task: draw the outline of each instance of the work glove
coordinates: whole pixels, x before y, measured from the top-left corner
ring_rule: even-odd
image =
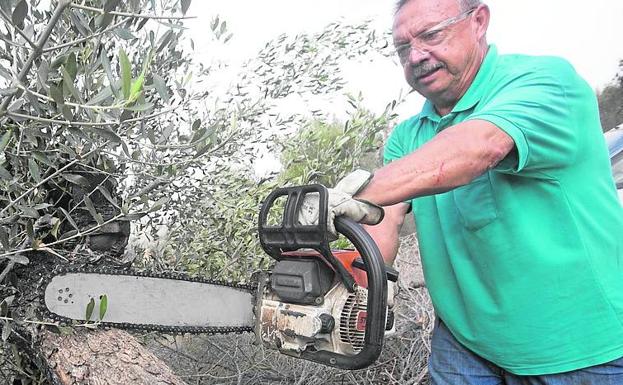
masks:
[[[383,209],[379,206],[366,201],[352,198],[353,196],[362,190],[367,184],[372,177],[372,174],[363,170],[355,170],[339,181],[335,187],[328,190],[328,204],[327,227],[331,240],[337,239],[338,235],[334,225],[335,218],[339,216],[345,216],[357,222],[370,225],[374,225],[379,223],[383,219],[384,213]],[[311,193],[306,195],[301,206],[298,217],[299,223],[303,225],[314,225],[318,224],[319,212],[319,195],[316,193]]]

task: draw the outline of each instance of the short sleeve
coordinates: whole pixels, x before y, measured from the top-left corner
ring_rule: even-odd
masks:
[[[407,147],[408,140],[406,132],[413,122],[419,120],[418,116],[404,121],[395,126],[384,146],[383,159],[383,163],[386,164],[390,163],[395,160],[399,159],[411,152]]]
[[[570,111],[577,102],[573,88],[584,86],[578,82],[578,76],[570,65],[563,60],[552,58],[544,63],[506,78],[495,94],[488,100],[481,101],[482,106],[478,106],[472,115],[467,120],[483,120],[493,123],[514,139],[516,149],[495,168],[500,172],[516,173],[523,170],[544,171],[548,169],[563,167],[573,162],[578,149],[578,127]]]

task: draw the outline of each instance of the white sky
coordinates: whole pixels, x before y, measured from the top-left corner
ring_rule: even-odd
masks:
[[[491,10],[491,19],[488,34],[488,41],[497,45],[500,53],[518,53],[561,56],[569,60],[594,89],[601,88],[613,79],[617,71],[619,60],[623,59],[623,0],[525,0],[521,1],[497,0],[485,0]],[[282,33],[293,34],[304,32],[312,33],[321,31],[327,24],[340,20],[355,23],[371,19],[377,29],[390,31],[395,0],[266,0],[262,1],[240,0],[216,0],[208,1],[194,0],[187,14],[198,18],[186,22],[194,39],[197,59],[207,63],[216,59],[239,63],[252,57],[271,39]],[[409,90],[394,59],[381,62],[350,63],[343,74],[348,83],[346,91],[363,94],[365,106],[378,113],[382,112],[388,102]],[[344,119],[345,100],[317,100],[314,105],[299,103],[285,107],[302,113],[306,110],[319,109]],[[217,15],[226,20],[229,30],[235,34],[228,44],[220,47],[210,43],[210,21]],[[407,118],[419,112],[424,99],[413,92],[397,110],[400,119]],[[276,160],[263,162],[273,166],[260,165],[260,173],[275,166]]]
[[[623,59],[623,6],[622,0],[526,0],[520,1],[488,0],[492,15],[488,35],[489,42],[496,44],[501,53],[516,53],[558,55],[570,61],[593,88],[601,88],[613,78],[617,71],[619,60]],[[187,22],[194,40],[199,59],[208,61],[216,57],[229,60],[235,63],[252,57],[269,40],[282,33],[318,32],[329,23],[341,19],[347,22],[358,22],[369,19],[374,21],[375,27],[387,30],[391,29],[394,1],[388,0],[267,0],[261,1],[239,0],[220,0],[206,1],[194,0],[188,13],[198,18]],[[347,70],[348,91],[363,93],[367,105],[374,111],[382,111],[387,102],[398,96],[399,92],[408,90],[401,71],[394,63],[389,61],[382,63],[353,63]],[[211,19],[217,15],[225,19],[234,36],[228,45],[222,50],[206,43]],[[400,117],[407,117],[419,111],[423,99],[414,94],[399,111]]]
[[[594,88],[601,87],[613,78],[617,69],[619,60],[623,58],[623,6],[622,0],[526,0],[520,1],[488,0],[492,15],[488,36],[490,42],[496,44],[501,52],[559,55],[569,60]],[[226,20],[234,36],[230,43],[235,60],[250,57],[269,40],[281,33],[318,32],[325,24],[341,19],[355,22],[372,18],[380,28],[391,28],[394,1],[386,0],[267,0],[261,1],[239,0],[218,0],[208,1],[194,0],[188,13],[198,18],[188,23],[195,41],[195,46],[201,51],[202,40],[207,36],[210,20],[218,14]],[[368,87],[364,83],[371,78],[362,68],[360,81],[354,80],[365,91]],[[402,78],[398,72],[398,82]]]

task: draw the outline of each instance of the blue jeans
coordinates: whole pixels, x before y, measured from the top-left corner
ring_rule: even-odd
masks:
[[[573,371],[558,374],[534,376],[521,376],[510,373],[470,351],[459,343],[452,335],[441,320],[437,320],[434,328],[431,345],[431,354],[429,362],[429,370],[432,385],[623,385],[623,358],[604,364]]]

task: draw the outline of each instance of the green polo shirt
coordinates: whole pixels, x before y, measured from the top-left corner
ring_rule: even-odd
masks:
[[[415,217],[425,277],[436,313],[461,343],[479,355],[515,374],[528,375],[558,373],[604,363],[623,356],[623,211],[617,197],[593,91],[568,63],[561,58],[497,54],[495,46],[491,47],[472,85],[450,114],[441,118],[427,101],[421,113],[397,126],[388,140],[385,150],[385,163],[409,154],[445,128],[466,120],[487,120],[514,138],[516,151],[491,170],[466,185],[445,193],[410,200]]]

